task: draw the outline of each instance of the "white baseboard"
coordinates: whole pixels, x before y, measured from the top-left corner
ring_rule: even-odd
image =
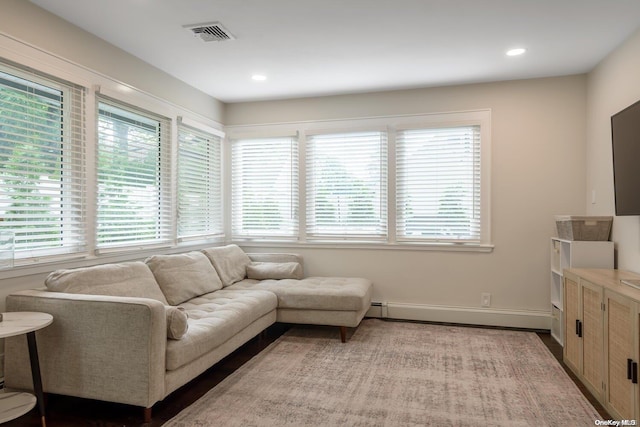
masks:
[[[522,310],[512,310],[466,307],[394,303],[390,302],[372,306],[367,313],[368,317],[388,318],[402,320],[410,320],[479,325],[535,329],[550,330],[551,324],[551,313],[546,311]]]

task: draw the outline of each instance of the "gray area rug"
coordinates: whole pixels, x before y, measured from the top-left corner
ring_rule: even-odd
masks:
[[[164,427],[225,426],[479,426],[493,425],[507,426],[592,426],[600,417],[535,333],[385,321],[366,318],[346,344],[341,343],[335,328],[311,327],[295,327],[167,423]]]

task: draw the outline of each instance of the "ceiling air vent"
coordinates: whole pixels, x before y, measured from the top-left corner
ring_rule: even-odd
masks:
[[[184,28],[188,29],[194,36],[198,37],[205,42],[218,41],[235,40],[235,38],[223,25],[218,22],[213,22],[213,23],[190,25],[185,25]]]

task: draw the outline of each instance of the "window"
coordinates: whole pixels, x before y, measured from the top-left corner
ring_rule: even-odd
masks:
[[[480,126],[463,126],[457,127],[398,130],[396,143],[397,163],[396,199],[397,203],[397,241],[420,241],[481,242],[480,157]]]
[[[167,243],[171,242],[171,175],[169,150],[170,120],[101,97],[98,106],[97,189],[97,248],[132,246],[138,247],[150,244]]]
[[[298,231],[298,141],[292,137],[260,139],[242,139],[233,141],[232,146],[232,233],[234,238],[296,238]]]
[[[222,203],[221,154],[221,138],[217,136],[182,125],[180,125],[178,131],[178,237],[182,239],[188,238],[221,236],[223,232]]]
[[[15,232],[15,256],[22,259],[86,251],[84,148],[84,89],[32,72],[28,73],[8,66],[0,66],[0,217],[2,229]]]
[[[341,239],[348,238],[385,239],[387,232],[386,190],[387,186],[387,141],[385,132],[378,131],[312,135],[307,138],[306,154],[307,182],[306,190],[307,202],[307,238]]]
[[[303,245],[340,245],[352,247],[386,245],[400,249],[419,248],[430,250],[491,252],[492,248],[490,229],[491,110],[472,111],[264,125],[228,127],[227,132],[234,138],[232,168],[233,239],[243,236],[258,240],[275,235],[282,236],[282,214],[286,211],[286,236]],[[291,173],[290,162],[297,154],[289,155],[291,138],[267,138],[268,135],[299,134],[299,184],[296,179],[284,180]],[[254,139],[241,139],[248,134]]]

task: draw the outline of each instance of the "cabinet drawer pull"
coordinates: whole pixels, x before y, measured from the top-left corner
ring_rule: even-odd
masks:
[[[633,364],[633,360],[628,358],[627,361],[627,379],[630,380],[632,379],[632,371],[633,367],[632,366]]]
[[[579,330],[580,320],[576,319],[575,324],[575,334],[579,336],[580,336],[579,334]]]
[[[637,384],[638,382],[638,366],[637,362],[633,362],[632,365],[632,378],[631,380],[633,384]]]
[[[581,321],[578,321],[578,337],[580,337],[580,339],[583,335],[583,331],[582,327],[583,325]]]

